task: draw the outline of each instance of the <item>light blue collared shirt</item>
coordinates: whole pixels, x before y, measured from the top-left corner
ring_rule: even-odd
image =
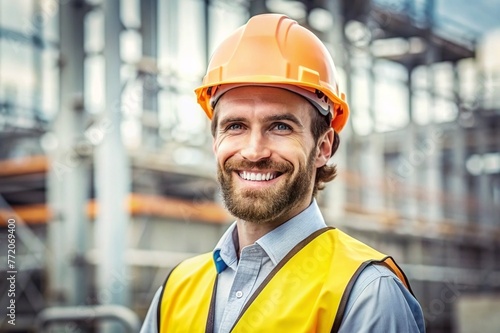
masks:
[[[236,250],[238,242],[236,222],[232,224],[217,244],[214,251],[214,259],[219,275],[217,289],[214,328],[215,332],[229,332],[246,302],[267,276],[282,259],[300,242],[316,231],[326,226],[315,200],[308,208],[285,223],[279,226],[260,238],[253,244],[242,249],[240,257],[238,262]]]
[[[220,333],[228,333],[248,299],[272,270],[294,246],[316,231],[326,227],[324,220],[315,200],[314,199],[310,206],[299,214],[262,237],[253,244],[242,249],[239,261],[236,252],[238,241],[236,222],[232,224],[221,238],[213,251],[214,261],[219,276],[217,286],[214,331]],[[396,333],[400,332],[417,333],[425,332],[423,315],[419,304],[391,271],[383,266],[371,265],[364,269],[356,281],[349,297],[339,333],[364,332],[373,332]],[[161,290],[161,286],[153,300],[141,330],[142,333],[157,333],[156,312]]]

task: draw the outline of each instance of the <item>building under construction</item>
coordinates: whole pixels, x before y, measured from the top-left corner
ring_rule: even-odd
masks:
[[[353,113],[332,162],[338,165],[339,176],[317,197],[326,222],[395,257],[406,272],[425,313],[427,332],[499,332],[500,296],[500,39],[490,30],[500,27],[500,5],[482,1],[468,14],[463,1],[411,0],[236,0],[90,0],[0,1],[0,272],[0,303],[3,310],[9,301],[7,272],[16,271],[16,326],[1,311],[0,332],[39,332],[50,327],[63,332],[107,332],[139,329],[152,298],[170,270],[183,259],[212,249],[232,219],[220,202],[208,120],[197,103],[193,90],[201,81],[211,52],[224,37],[256,14],[271,12],[284,13],[316,33],[331,52]],[[15,228],[15,261],[8,257],[8,238]],[[467,27],[466,17],[477,26]],[[443,7],[456,6],[451,13]]]

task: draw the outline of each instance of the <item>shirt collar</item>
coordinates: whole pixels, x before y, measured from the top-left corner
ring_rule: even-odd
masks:
[[[237,264],[237,256],[235,244],[238,242],[238,238],[236,226],[236,222],[233,222],[220,239],[215,248],[213,252],[213,257],[217,272],[220,273],[230,266]]]
[[[274,265],[277,265],[286,255],[290,250],[303,240],[316,231],[325,227],[326,225],[315,198],[310,205],[305,210],[265,235],[256,241],[262,248],[270,258]],[[218,273],[233,265],[237,265],[237,257],[235,245],[238,241],[236,222],[234,222],[223,235],[216,246],[213,252],[213,256],[216,268]]]

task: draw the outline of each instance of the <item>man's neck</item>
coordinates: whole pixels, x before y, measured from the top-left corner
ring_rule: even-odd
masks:
[[[268,223],[256,223],[238,220],[237,225],[239,252],[245,247],[254,243],[263,236],[273,230],[284,222],[278,224]]]
[[[309,206],[314,198],[311,198],[309,202],[305,201],[292,208],[285,214],[274,220],[269,221],[260,223],[254,222],[249,222],[244,220],[238,219],[237,221],[238,247],[237,251],[238,257],[243,248],[254,243],[263,236],[275,229],[295,216],[299,214]]]

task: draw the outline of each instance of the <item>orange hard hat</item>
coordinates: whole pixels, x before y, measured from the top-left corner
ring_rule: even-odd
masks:
[[[330,54],[322,42],[312,32],[301,26],[295,21],[283,15],[275,14],[263,14],[252,17],[244,26],[239,28],[221,43],[213,54],[201,86],[195,90],[198,102],[204,110],[208,117],[212,119],[214,105],[222,93],[233,87],[251,85],[275,86],[293,91],[305,97],[323,114],[332,113],[332,126],[336,132],[340,132],[348,119],[349,109],[344,94],[339,92],[336,70]]]

